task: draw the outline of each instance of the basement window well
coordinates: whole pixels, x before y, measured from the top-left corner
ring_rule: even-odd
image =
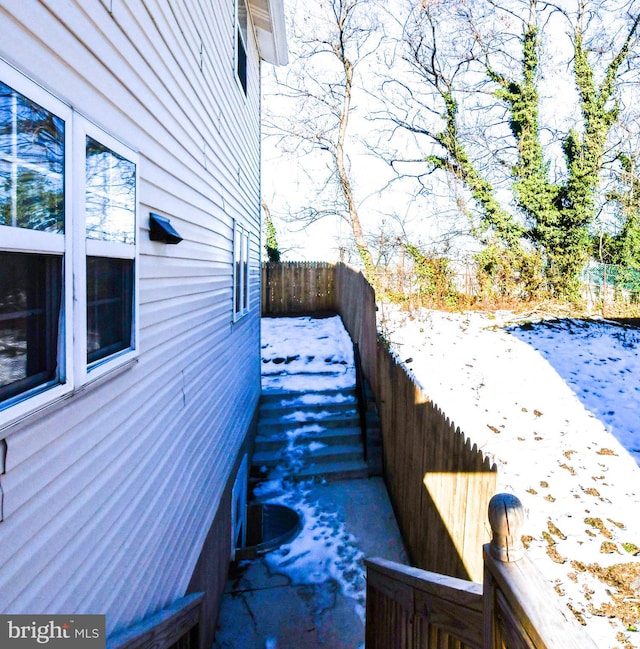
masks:
[[[265,503],[255,503],[247,505],[247,518],[246,547],[236,548],[235,555],[236,560],[249,560],[273,550],[293,540],[302,529],[302,523],[300,515],[293,509],[284,505]]]

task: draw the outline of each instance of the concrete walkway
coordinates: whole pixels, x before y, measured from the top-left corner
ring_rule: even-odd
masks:
[[[257,558],[233,564],[222,605],[214,649],[359,649],[364,646],[364,626],[366,583],[364,558],[376,556],[406,564],[406,555],[382,478],[364,478],[368,473],[358,436],[357,419],[353,423],[355,376],[352,345],[339,317],[323,319],[301,318],[262,319],[262,380],[263,400],[252,475],[252,501],[284,505],[298,512],[302,525],[299,534],[288,543]]]
[[[311,486],[306,500],[315,505],[311,527],[319,520],[332,522],[327,527],[332,533],[338,530],[339,544],[323,554],[328,534],[322,534],[322,525],[318,525],[310,537],[305,530],[291,544],[257,559],[232,566],[229,582],[223,599],[215,645],[216,649],[357,649],[364,645],[364,594],[365,590],[363,560],[365,556],[375,556],[406,563],[406,556],[382,478],[341,481]],[[289,570],[295,562],[290,560],[303,553],[314,558],[301,571]],[[332,561],[338,565],[342,557],[356,559],[348,562],[346,574],[336,574],[336,565],[312,565]],[[281,561],[283,553],[291,562]]]

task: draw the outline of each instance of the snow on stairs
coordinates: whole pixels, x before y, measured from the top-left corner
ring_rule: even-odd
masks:
[[[251,472],[254,479],[263,479],[275,470],[293,479],[322,479],[330,481],[368,477],[368,467],[364,460],[359,419],[355,389],[335,389],[311,392],[264,391],[261,400],[259,421]]]

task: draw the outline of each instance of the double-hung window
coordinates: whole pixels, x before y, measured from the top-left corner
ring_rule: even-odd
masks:
[[[67,251],[71,237],[69,225],[69,191],[71,110],[8,66],[2,65],[0,80],[0,407],[28,397],[38,398],[46,388],[60,394],[64,391],[70,369],[65,351],[71,342],[71,333],[64,326],[66,304],[71,296],[65,278],[72,272]]]
[[[234,320],[237,320],[249,311],[249,264],[250,242],[249,232],[236,222],[234,230],[234,306],[233,310],[234,316]]]
[[[71,391],[135,353],[135,312],[136,206],[137,164],[132,152],[4,62],[0,61],[0,425],[22,416]]]

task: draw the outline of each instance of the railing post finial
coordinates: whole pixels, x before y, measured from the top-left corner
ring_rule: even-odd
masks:
[[[524,547],[521,540],[521,531],[525,516],[523,505],[516,496],[506,493],[501,493],[493,496],[488,506],[488,516],[493,536],[490,546],[490,552],[492,557],[499,561],[506,562],[514,562],[522,558],[524,554]]]

